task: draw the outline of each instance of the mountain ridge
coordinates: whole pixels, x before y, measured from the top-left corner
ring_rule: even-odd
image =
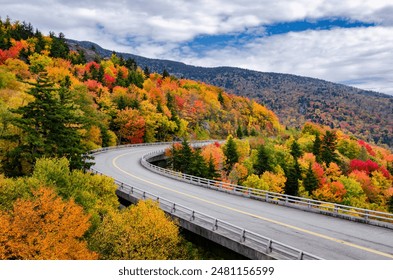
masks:
[[[205,67],[189,65],[175,61],[148,58],[132,54],[115,52],[126,59],[131,58],[142,68],[147,67],[150,71],[161,73],[165,70],[175,76],[200,81],[221,87],[227,92],[251,98],[263,104],[276,113],[283,124],[292,127],[300,127],[306,122],[310,121],[334,128],[341,129],[345,132],[368,141],[393,147],[393,96],[378,92],[353,87],[320,79],[289,74],[259,71],[227,66],[213,67]],[[76,50],[81,49],[90,53],[89,59],[94,59],[94,54],[104,57],[109,57],[114,51],[107,50],[92,42],[84,41],[68,40],[69,47]]]
[[[354,86],[346,85],[342,83],[334,82],[318,78],[286,73],[272,72],[268,72],[249,69],[240,67],[228,66],[197,66],[173,60],[165,59],[160,59],[150,58],[142,56],[129,53],[119,52],[109,50],[103,48],[96,43],[89,41],[80,41],[71,39],[67,39],[67,41],[71,47],[82,46],[86,48],[90,48],[93,46],[100,55],[104,57],[108,57],[114,52],[119,55],[126,59],[131,58],[135,59],[139,66],[143,67],[148,66],[152,66],[151,71],[159,73],[165,69],[173,75],[176,76],[183,72],[176,73],[177,69],[172,65],[176,65],[178,67],[188,67],[200,70],[233,70],[246,71],[252,73],[279,75],[291,77],[295,77],[311,81],[313,80],[322,82],[346,87],[351,88],[359,93],[388,98],[393,98],[393,96],[385,93],[376,91],[359,88]],[[174,72],[169,71],[173,70]],[[164,68],[166,67],[170,69]]]

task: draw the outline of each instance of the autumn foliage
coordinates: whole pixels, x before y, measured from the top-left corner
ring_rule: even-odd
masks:
[[[23,41],[13,41],[13,43],[11,47],[10,48],[6,50],[1,50],[0,48],[0,64],[1,64],[5,63],[7,59],[17,58],[22,50],[28,47],[28,45],[26,41],[22,40]]]
[[[89,227],[89,216],[85,214],[82,207],[75,204],[74,200],[64,201],[55,195],[54,191],[48,188],[43,187],[34,192],[34,198],[29,200],[19,199],[14,203],[13,208],[11,212],[0,211],[0,259],[27,259],[31,260],[35,259],[39,260],[60,259],[97,259],[98,254],[89,250],[86,241],[80,240]]]
[[[307,124],[301,133],[296,133],[297,141],[287,135],[287,139],[279,137],[267,137],[249,138],[242,140],[229,137],[227,143],[220,145],[212,144],[202,147],[201,151],[206,163],[211,158],[218,175],[215,179],[230,183],[242,185],[251,189],[258,189],[280,193],[287,193],[288,189],[308,198],[381,211],[387,211],[393,208],[389,206],[393,197],[392,154],[386,149],[360,141],[354,140],[340,131],[331,131],[327,128],[323,128],[316,125]],[[320,138],[320,143],[316,145],[319,134],[324,133]],[[227,152],[230,145],[231,153]]]
[[[100,253],[102,259],[117,260],[117,259],[130,260],[139,260],[143,259],[148,260],[161,260],[172,259],[180,254],[181,240],[178,235],[178,228],[173,221],[168,220],[163,211],[159,209],[157,205],[151,201],[141,201],[136,205],[119,212],[117,211],[111,212],[105,216],[102,224],[92,236],[92,247]]]
[[[360,171],[364,171],[368,176],[372,172],[379,169],[380,168],[377,163],[372,161],[372,160],[363,161],[358,159],[353,159],[350,163],[350,170],[352,171],[356,170]]]

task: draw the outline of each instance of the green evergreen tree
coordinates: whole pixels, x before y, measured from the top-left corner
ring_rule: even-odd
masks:
[[[37,79],[36,83],[31,83],[32,86],[27,93],[34,97],[34,101],[11,111],[17,115],[11,121],[12,124],[21,130],[21,134],[14,137],[17,147],[10,151],[9,155],[17,158],[2,164],[6,172],[9,176],[15,176],[25,174],[31,170],[37,158],[46,157],[65,157],[69,159],[71,168],[83,168],[88,166],[83,155],[87,151],[81,141],[82,137],[78,131],[83,125],[83,120],[78,115],[74,104],[71,99],[69,88],[70,84],[70,79],[65,79],[60,89],[55,89],[54,84],[49,81],[46,73],[42,73]],[[25,170],[22,170],[22,166],[25,166]]]
[[[137,65],[135,60],[131,58],[129,58],[125,61],[125,65],[129,70],[136,71],[137,69]]]
[[[201,150],[196,148],[192,155],[191,162],[189,169],[188,174],[199,177],[206,178],[208,177],[208,166],[205,160],[201,154]]]
[[[90,65],[89,70],[90,71],[91,79],[96,80],[98,80],[99,72],[98,74],[99,70],[93,65]],[[84,73],[87,74],[87,71]]]
[[[144,69],[144,74],[146,79],[149,78],[150,74],[150,71],[147,65]]]
[[[52,42],[50,50],[50,54],[52,57],[56,57],[60,58],[67,59],[69,54],[69,48],[65,40],[65,37],[63,33],[59,33],[59,35],[60,36],[56,37],[53,32],[51,32],[50,35]]]
[[[392,213],[393,213],[393,197],[392,195],[388,201],[388,211]]]
[[[250,135],[248,130],[247,126],[245,126],[243,132],[244,137],[248,137]]]
[[[238,127],[236,132],[237,138],[242,139],[243,137],[243,131],[241,126],[239,122]]]
[[[179,157],[178,160],[178,165],[179,163],[178,169],[180,172],[188,174],[190,173],[190,171],[192,164],[192,160],[193,154],[192,149],[190,145],[186,139],[184,139],[182,143],[182,146],[178,152],[177,156]]]
[[[218,100],[222,106],[224,104],[224,100],[221,90],[218,94]]]
[[[269,163],[270,163],[270,160],[269,155],[264,145],[260,145],[258,148],[257,153],[257,160],[253,167],[254,169],[255,174],[260,175],[264,173],[266,171],[270,171],[272,170]]]
[[[293,196],[297,196],[298,195],[299,185],[299,179],[301,179],[301,172],[300,167],[297,161],[295,161],[294,165],[289,167],[285,170],[285,174],[287,178],[284,189],[285,194]]]
[[[165,78],[170,76],[170,75],[166,68],[163,70],[162,78]]]
[[[337,144],[337,137],[335,133],[336,132],[326,131],[326,133],[322,141],[321,150],[321,160],[327,164],[328,167],[331,162],[335,162],[337,163],[339,162],[337,153],[335,152]]]
[[[257,130],[256,132],[255,128],[252,128],[250,134],[250,136],[254,137],[258,135]]]
[[[82,50],[78,50],[78,54],[76,55],[74,55],[70,56],[70,59],[73,65],[84,64],[88,63],[87,62],[86,55],[85,57],[85,52]]]
[[[211,154],[208,163],[208,174],[207,179],[209,179],[213,180],[219,178],[219,175],[215,165],[214,162],[212,155]]]
[[[223,151],[226,158],[225,165],[225,169],[227,172],[228,173],[231,171],[234,164],[238,162],[239,158],[239,154],[238,154],[236,142],[234,140],[232,136],[229,136],[227,142],[224,147]]]
[[[37,40],[35,46],[35,52],[37,53],[41,53],[41,51],[45,50],[46,42],[44,38],[44,37],[40,31],[36,30],[34,36]]]
[[[318,184],[319,184],[318,180],[313,171],[311,163],[310,163],[305,177],[303,181],[303,185],[305,188],[305,190],[309,192],[309,194],[313,193],[311,192],[318,188]]]
[[[137,99],[132,99],[130,103],[130,107],[133,109],[138,109],[139,111],[140,107],[140,101]]]
[[[97,79],[95,79],[101,83],[103,83],[104,79],[104,77],[105,71],[103,66],[101,65],[100,64],[97,75]]]
[[[302,152],[300,146],[296,140],[292,143],[291,148],[290,154],[294,157],[295,161],[296,160],[300,157],[301,157],[303,153]]]
[[[123,56],[121,55],[120,54],[119,61],[119,65],[121,66],[125,66],[126,62]]]
[[[117,74],[116,81],[116,85],[123,87],[128,87],[130,83],[129,82],[127,78],[126,80],[123,76],[124,74],[120,69]]]
[[[316,134],[316,136],[313,145],[312,149],[312,153],[315,155],[316,159],[317,162],[320,163],[322,162],[321,153],[321,147],[322,143],[319,134]]]
[[[122,95],[116,100],[115,101],[116,105],[117,103],[117,107],[119,110],[123,110],[126,109],[127,105],[127,103],[124,96]]]
[[[175,101],[173,95],[168,91],[166,94],[166,104],[168,109],[170,110],[171,114],[171,120],[177,122],[175,123],[179,124],[179,120],[180,121],[176,110]]]
[[[179,171],[181,163],[180,160],[179,155],[179,151],[180,150],[176,149],[175,145],[172,145],[171,150],[171,156],[168,158],[167,163],[170,168],[176,171]]]
[[[76,65],[77,64],[86,64],[87,62],[86,55],[85,57],[85,52],[82,50],[78,50],[78,58],[76,62],[77,63],[73,63]]]
[[[164,113],[160,100],[159,102],[158,100],[156,108],[158,113]]]
[[[129,71],[128,78],[128,82],[129,84],[133,84],[140,88],[144,88],[143,87],[144,78],[140,71]]]
[[[105,126],[101,124],[100,127],[102,143],[102,147],[108,147],[109,145],[110,140],[110,136],[108,132],[108,130]]]

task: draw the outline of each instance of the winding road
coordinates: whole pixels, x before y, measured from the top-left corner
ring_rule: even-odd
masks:
[[[192,185],[159,175],[144,168],[140,163],[140,159],[144,154],[167,147],[163,145],[158,146],[145,146],[117,149],[95,154],[95,162],[94,169],[106,175],[182,205],[254,232],[315,255],[324,259],[340,260],[349,259],[374,260],[387,259],[393,260],[393,230],[349,221],[323,215],[254,200]]]

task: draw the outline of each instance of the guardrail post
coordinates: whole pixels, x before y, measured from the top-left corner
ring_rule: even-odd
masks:
[[[367,224],[369,221],[369,211],[365,210],[364,219]]]
[[[272,250],[271,245],[272,247],[272,240],[270,239],[267,244],[266,247],[266,254],[270,254]]]
[[[302,260],[304,255],[304,252],[302,251],[301,250],[298,256],[298,260]]]
[[[122,181],[120,185],[121,189],[123,189],[124,188],[123,183]]]
[[[195,220],[195,212],[193,209],[191,217],[191,221]]]
[[[267,192],[265,195],[265,201],[268,202],[269,202],[269,195]]]
[[[174,203],[173,202],[173,206],[171,210],[171,213],[174,213],[176,210],[176,204]]]
[[[218,221],[216,218],[213,226],[213,229],[212,230],[214,231],[218,229]]]
[[[146,192],[144,190],[142,197],[144,199],[146,199]]]
[[[246,231],[244,228],[241,235],[240,243],[241,243],[245,242],[246,238]]]

